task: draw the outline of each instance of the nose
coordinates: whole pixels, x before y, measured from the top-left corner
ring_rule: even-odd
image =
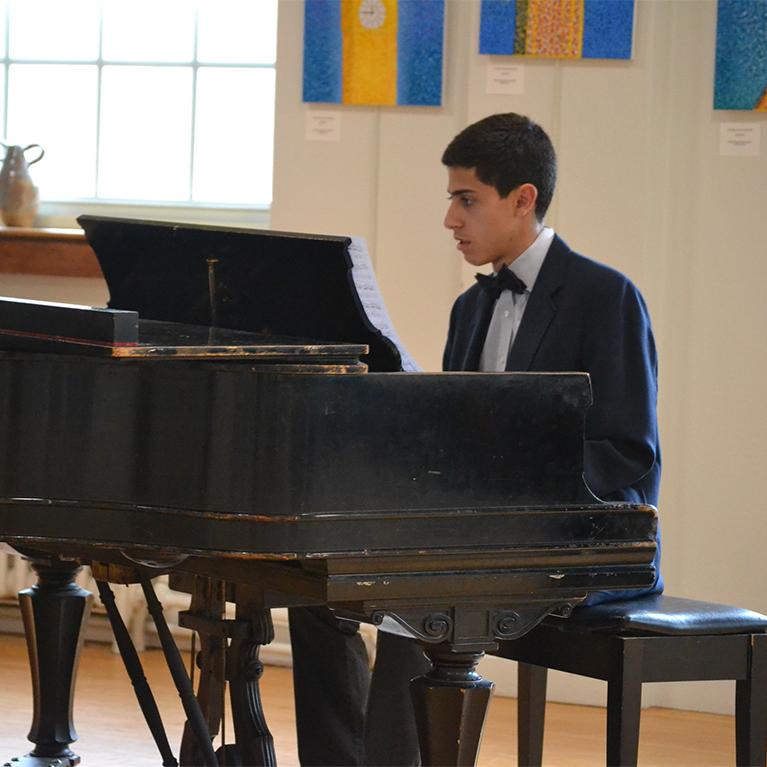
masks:
[[[459,217],[455,214],[457,213],[456,208],[455,201],[451,201],[449,205],[443,221],[444,227],[453,230],[457,229],[461,224]]]

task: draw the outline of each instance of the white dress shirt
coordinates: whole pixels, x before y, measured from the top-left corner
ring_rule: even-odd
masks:
[[[514,342],[531,292],[554,236],[553,228],[544,227],[534,242],[518,257],[509,265],[509,269],[525,283],[526,289],[524,293],[515,293],[510,290],[502,291],[495,304],[490,324],[480,358],[479,369],[485,372],[497,372],[505,370],[509,352]]]

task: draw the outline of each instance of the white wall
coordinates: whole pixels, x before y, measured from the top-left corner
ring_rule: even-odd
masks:
[[[448,0],[445,99],[442,109],[323,107],[341,113],[341,140],[336,144],[304,141],[305,106],[301,101],[303,3],[281,0],[279,27],[274,228],[366,236],[391,315],[405,344],[425,369],[438,369],[449,309],[468,275],[442,226],[446,180],[439,158],[446,143],[466,124],[496,111],[528,113],[549,131],[560,154],[560,183],[548,221],[576,249],[625,271],[641,287],[652,311],[660,355],[660,416],[664,453],[661,513],[664,535],[664,573],[670,594],[734,603],[767,613],[767,515],[763,508],[760,475],[767,437],[763,379],[767,374],[767,305],[763,297],[767,276],[767,240],[761,227],[767,200],[767,140],[764,115],[712,110],[716,7],[714,0],[637,0],[634,59],[629,62],[528,60],[525,64],[525,94],[520,96],[494,96],[485,93],[485,64],[510,60],[477,55],[479,3],[474,0]],[[731,710],[731,683],[649,686],[644,700],[662,705],[705,710]],[[759,158],[719,157],[719,124],[724,121],[752,122],[762,130],[763,153]],[[560,699],[603,700],[601,685],[564,680],[551,684]],[[496,664],[491,672],[504,690],[513,689],[513,677]]]

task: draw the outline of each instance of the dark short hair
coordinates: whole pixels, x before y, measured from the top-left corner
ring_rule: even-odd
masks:
[[[556,182],[556,156],[552,143],[545,131],[528,117],[514,113],[492,115],[470,125],[458,134],[449,144],[442,155],[442,162],[445,166],[472,168],[481,182],[493,186],[501,197],[507,197],[510,192],[524,183],[531,183],[537,188],[536,215],[538,220],[542,220],[551,202]]]

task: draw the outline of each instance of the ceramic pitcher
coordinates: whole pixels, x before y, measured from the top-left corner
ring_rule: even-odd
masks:
[[[32,227],[36,216],[38,207],[38,191],[29,174],[28,167],[42,159],[44,152],[41,146],[34,144],[23,147],[16,145],[7,145],[0,141],[0,145],[6,149],[0,175],[0,215],[5,225],[9,226]],[[25,154],[31,150],[39,150],[33,159],[27,161]]]

